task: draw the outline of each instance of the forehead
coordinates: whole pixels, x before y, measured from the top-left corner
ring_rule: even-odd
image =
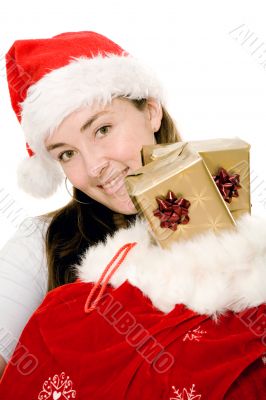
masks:
[[[109,100],[111,101],[105,103],[96,101],[89,105],[83,107],[76,110],[67,117],[67,118],[72,116],[74,115],[78,115],[83,113],[86,112],[88,117],[92,116],[97,113],[104,112],[116,111],[118,112],[126,107],[130,106],[132,102],[128,99],[120,97],[117,98],[111,99]]]
[[[85,106],[81,108],[76,110],[68,115],[50,134],[45,141],[46,146],[49,146],[55,140],[57,141],[64,137],[69,133],[79,132],[81,133],[90,128],[92,124],[102,117],[107,116],[120,116],[124,118],[126,108],[130,107],[130,100],[123,98],[114,98],[110,102],[103,104],[104,103],[94,102],[93,104]]]

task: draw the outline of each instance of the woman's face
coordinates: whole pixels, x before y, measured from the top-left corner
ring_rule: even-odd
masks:
[[[142,166],[140,150],[142,146],[155,143],[154,134],[160,127],[162,116],[162,108],[154,99],[147,100],[146,108],[142,111],[138,110],[130,100],[121,98],[114,98],[111,103],[105,106],[97,104],[85,107],[80,110],[74,112],[67,117],[63,121],[50,137],[46,139],[45,144],[52,157],[60,162],[65,173],[72,185],[94,199],[116,212],[127,214],[135,214],[136,210],[127,193],[123,178]]]

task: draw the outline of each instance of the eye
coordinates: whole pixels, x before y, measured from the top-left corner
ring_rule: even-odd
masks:
[[[72,150],[68,150],[63,152],[58,155],[58,160],[62,162],[66,162],[70,160],[73,156],[74,155],[74,151]]]
[[[108,134],[109,130],[109,128],[112,126],[108,125],[107,126],[103,126],[98,129],[95,133],[95,136],[100,136],[98,135],[106,136]]]

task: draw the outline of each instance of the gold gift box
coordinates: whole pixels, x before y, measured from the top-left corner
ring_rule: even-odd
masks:
[[[233,197],[231,203],[225,202],[225,203],[235,219],[246,213],[251,213],[250,182],[250,145],[246,142],[238,138],[227,138],[225,139],[216,139],[186,142],[181,142],[170,144],[162,144],[150,146],[144,146],[142,150],[142,160],[144,165],[169,153],[175,150],[182,149],[185,144],[187,148],[198,153],[203,159],[209,171],[212,176],[217,175],[219,168],[224,168],[230,175],[237,174],[240,176],[240,183],[241,187],[238,191],[239,197]]]
[[[234,220],[225,203],[202,157],[183,143],[178,146],[172,151],[160,156],[160,157],[137,170],[133,174],[126,177],[125,181],[128,192],[139,213],[146,218],[151,228],[151,233],[159,245],[164,248],[169,247],[175,240],[189,239],[195,235],[207,230],[212,230],[216,232],[221,229],[226,229],[233,228],[235,224]],[[175,231],[168,228],[162,228],[160,219],[154,215],[154,211],[158,208],[156,197],[161,197],[165,198],[170,189],[178,198],[182,197],[192,203],[188,209],[190,222],[184,225],[180,223]]]

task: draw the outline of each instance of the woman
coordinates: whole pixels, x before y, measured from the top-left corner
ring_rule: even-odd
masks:
[[[155,78],[132,57],[108,39],[91,32],[61,34],[51,39],[15,42],[9,53],[20,66],[19,71],[24,70],[32,76],[26,92],[20,98],[10,89],[13,106],[18,116],[21,104],[21,122],[26,134],[30,159],[20,167],[20,186],[35,196],[47,196],[53,193],[65,175],[75,187],[73,202],[52,215],[47,232],[47,250],[49,270],[49,289],[61,286],[50,292],[27,324],[0,384],[0,399],[18,398],[55,399],[65,398],[96,399],[207,399],[263,398],[266,390],[264,361],[265,341],[265,276],[265,222],[247,215],[239,221],[236,231],[217,234],[207,233],[192,241],[174,244],[170,250],[163,250],[151,243],[146,223],[136,216],[136,210],[125,189],[124,177],[141,166],[140,149],[146,144],[178,141],[178,136],[163,106],[162,94]]]
[[[122,215],[87,197],[82,191],[74,188],[74,199],[65,207],[44,217],[36,217],[24,221],[20,228],[1,250],[0,275],[0,374],[13,351],[22,330],[30,316],[42,301],[47,291],[47,277],[49,268],[49,289],[76,279],[70,267],[77,261],[88,245],[94,244],[102,240],[105,235],[114,231],[125,222],[121,219]],[[93,33],[81,33],[60,35],[50,40],[17,41],[6,56],[8,81],[12,104],[17,117],[27,133],[26,101],[34,106],[38,100],[38,91],[43,89],[35,89],[35,94],[29,92],[31,84],[59,64],[69,63],[69,56],[91,55],[93,50],[97,54],[101,50],[96,41],[102,43],[103,51],[123,53],[121,48],[100,35]],[[19,170],[19,186],[35,197],[46,197],[51,194],[62,177],[60,170],[55,172],[50,188],[45,186],[45,176],[49,182],[52,175],[48,172],[54,165],[52,156],[40,173],[41,164],[34,166],[30,165],[37,161],[38,154],[30,158],[29,172],[24,170],[22,164]],[[160,88],[156,78],[133,58],[131,65],[131,72],[138,81],[131,95],[133,104],[139,112],[145,108],[145,99],[141,99],[143,91],[147,88],[154,97],[159,96]],[[114,63],[119,64],[121,57],[112,57],[109,64],[116,74],[109,72],[103,81],[103,73],[99,70],[99,90],[106,86],[106,93],[110,96],[109,86],[114,85],[117,95],[124,94],[129,86],[130,76],[126,74],[123,82]],[[174,142],[180,139],[172,119],[164,108],[160,129],[155,133],[157,142]],[[94,85],[95,74],[98,67],[95,59],[91,76],[87,76],[87,91],[84,98],[80,100],[80,104],[73,98],[73,110],[86,101]],[[40,105],[44,115],[40,116],[41,126],[38,130],[42,131],[44,121],[56,111],[52,107],[48,115],[47,107],[49,103]],[[134,220],[135,216],[129,214],[122,218],[126,221]],[[24,101],[24,117],[21,117],[21,109],[19,104]],[[72,96],[78,90],[67,85]],[[138,85],[146,79],[147,85],[138,89]],[[94,212],[88,213],[88,202],[94,208]],[[65,104],[66,109],[61,113],[67,113],[71,105]],[[26,137],[36,152],[36,149],[30,138]],[[37,172],[35,181],[33,181],[33,171]],[[37,118],[29,116],[28,120],[33,121]],[[24,177],[28,178],[28,182],[22,182]],[[95,99],[100,98],[96,90]],[[79,74],[83,73],[81,64]],[[33,154],[28,146],[29,155]],[[44,53],[42,45],[47,47]],[[81,88],[84,82],[81,76]],[[32,139],[36,141],[35,133]],[[139,152],[134,156],[139,158]],[[69,185],[65,182],[67,191]],[[35,126],[31,131],[36,132]],[[93,225],[93,231],[89,228]]]

